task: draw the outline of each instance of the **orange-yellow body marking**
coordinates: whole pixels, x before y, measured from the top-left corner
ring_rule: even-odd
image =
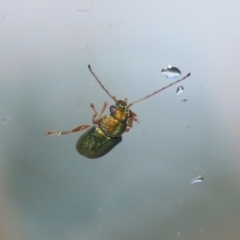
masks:
[[[104,125],[105,130],[108,132],[110,133],[108,134],[114,135],[114,134],[116,131],[118,127],[119,123],[117,120],[110,116],[105,116],[103,119],[102,117],[101,124]]]
[[[125,112],[125,109],[117,109],[114,115],[114,116],[118,121],[122,122],[126,120],[129,116],[129,112],[128,114],[129,111]]]
[[[100,127],[106,135],[106,136],[111,137],[119,137],[125,132],[126,128],[126,124],[124,124],[120,122],[113,117],[109,115],[103,116],[100,122]]]

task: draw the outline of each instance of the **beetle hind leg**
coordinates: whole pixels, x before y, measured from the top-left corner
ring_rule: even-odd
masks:
[[[84,130],[90,127],[90,125],[82,125],[78,127],[69,131],[47,131],[45,134],[45,136],[51,136],[56,135],[54,136],[59,135],[65,135],[67,134],[79,132]]]

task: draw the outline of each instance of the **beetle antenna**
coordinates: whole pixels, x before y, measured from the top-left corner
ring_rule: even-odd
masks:
[[[113,97],[103,85],[96,75],[95,74],[92,69],[90,65],[90,63],[88,66],[89,70],[94,77],[100,85],[105,92],[116,102],[117,101],[114,95]]]
[[[162,88],[154,92],[153,93],[146,96],[145,97],[131,103],[127,106],[128,108],[132,106],[132,105],[136,103],[144,100],[164,90],[172,86],[173,85],[174,85],[184,80],[190,76],[191,74],[192,73],[188,73],[187,75],[180,79],[166,86],[165,86]]]

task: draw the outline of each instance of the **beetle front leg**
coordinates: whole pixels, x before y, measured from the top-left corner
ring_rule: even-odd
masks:
[[[69,131],[57,131],[51,132],[53,131],[47,131],[45,134],[45,136],[62,135],[66,135],[67,134],[79,132],[84,130],[90,127],[90,125],[82,125],[78,127]]]
[[[104,104],[101,112],[98,118],[97,117],[97,112],[93,103],[90,104],[90,107],[93,109],[94,113],[92,119],[92,123],[95,124],[99,124],[100,120],[101,120],[102,116],[106,110],[107,106],[108,106],[107,102],[104,102]]]
[[[133,112],[131,112],[131,114],[129,118],[128,117],[126,132],[129,132],[130,130],[133,126],[133,121],[137,122],[138,124],[139,122],[139,121],[136,116],[138,116]]]

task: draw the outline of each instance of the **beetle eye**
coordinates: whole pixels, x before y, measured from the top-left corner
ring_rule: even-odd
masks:
[[[110,113],[113,114],[116,112],[116,106],[112,105],[111,105],[109,109]]]

